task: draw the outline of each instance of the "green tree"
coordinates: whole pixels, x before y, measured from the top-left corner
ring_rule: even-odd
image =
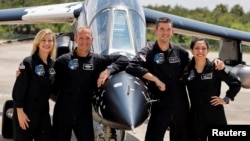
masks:
[[[224,13],[228,13],[228,9],[227,5],[222,4],[218,4],[220,5],[217,5],[213,12],[219,13],[220,14]]]
[[[243,16],[244,15],[244,11],[242,7],[238,4],[237,4],[233,7],[232,7],[231,11],[229,12],[238,16]]]

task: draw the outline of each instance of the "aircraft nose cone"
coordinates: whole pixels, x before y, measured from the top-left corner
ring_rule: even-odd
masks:
[[[101,95],[102,93],[102,104],[100,104],[100,110],[103,117],[104,118],[110,121],[116,122],[120,125],[122,125],[124,129],[128,129],[132,130],[143,123],[147,118],[149,115],[150,110],[149,95],[147,88],[141,80],[129,74],[128,74],[124,71],[114,75],[108,80],[107,81],[102,88]]]

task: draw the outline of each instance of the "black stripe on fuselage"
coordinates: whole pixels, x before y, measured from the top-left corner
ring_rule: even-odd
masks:
[[[26,10],[25,12],[25,8],[18,8],[16,9],[12,9],[0,10],[0,21],[11,21],[22,20],[22,16],[23,16],[28,13],[27,12]]]

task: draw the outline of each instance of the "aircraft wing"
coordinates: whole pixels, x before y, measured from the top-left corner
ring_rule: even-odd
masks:
[[[144,7],[144,11],[147,24],[148,27],[152,27],[150,25],[155,23],[156,19],[164,16],[168,17],[173,21],[173,25],[176,33],[184,34],[189,35],[206,37],[207,38],[219,40],[223,38],[228,39],[234,39],[242,41],[243,44],[250,45],[250,33],[237,30],[216,25],[198,21],[170,14],[150,9]]]
[[[82,6],[83,2],[74,2],[70,3],[56,4],[50,5],[38,6],[30,7],[16,8],[0,10],[0,25],[19,24],[28,24],[49,23],[71,23],[75,21],[75,20],[79,15],[82,9]]]
[[[70,3],[56,4],[51,5],[37,6],[31,7],[15,8],[0,10],[0,25],[19,24],[28,24],[51,23],[70,23],[74,22],[79,15],[82,9],[83,2],[74,2]],[[154,24],[156,19],[159,17],[166,16],[172,19],[175,29],[176,33],[191,35],[202,36],[208,38],[220,40],[221,38],[241,40],[243,44],[250,45],[250,33],[245,32],[228,28],[194,20],[162,12],[146,8],[144,8],[145,16],[147,24],[150,28],[150,24]]]

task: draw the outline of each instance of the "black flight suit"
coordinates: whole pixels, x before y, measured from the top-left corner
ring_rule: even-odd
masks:
[[[164,135],[167,129],[170,128],[170,141],[185,141],[188,139],[187,134],[187,122],[189,107],[188,97],[186,92],[185,85],[179,80],[183,75],[184,69],[188,64],[189,60],[188,53],[186,50],[181,47],[171,44],[167,51],[161,51],[157,43],[157,41],[153,46],[145,47],[134,57],[127,67],[126,71],[132,74],[141,78],[145,73],[149,72],[158,77],[161,81],[165,83],[166,87],[166,91],[162,92],[157,88],[154,82],[149,82],[149,89],[152,94],[154,99],[158,99],[158,102],[154,102],[152,105],[152,109],[151,114],[147,128],[146,136],[144,141],[163,141]]]
[[[43,62],[38,55],[38,52],[33,55],[25,58],[19,67],[19,71],[22,73],[17,77],[15,82],[12,95],[14,102],[13,126],[14,134],[14,141],[33,141],[33,139],[36,141],[51,141],[51,131],[52,133],[51,121],[49,111],[49,98],[51,94],[52,90],[52,85],[55,73],[53,67],[54,61],[50,59],[47,60],[48,64],[43,63]],[[16,108],[22,108],[30,120],[28,129],[24,130],[21,129],[18,121]]]
[[[223,105],[216,106],[212,106],[210,102],[212,96],[216,96],[220,97],[221,86],[221,82],[224,81],[229,87],[226,93],[226,96],[233,100],[236,95],[239,91],[241,87],[241,82],[230,74],[226,74],[225,71],[221,71],[215,70],[214,64],[207,59],[206,65],[202,73],[197,73],[195,66],[195,62],[193,58],[189,67],[189,72],[187,76],[187,86],[190,98],[191,106],[191,129],[190,129],[192,136],[192,141],[206,141],[207,136],[206,131],[209,126],[218,125],[226,125],[227,122],[224,110]]]
[[[97,87],[97,81],[99,74],[107,68],[107,66],[112,64],[112,67],[116,70],[124,70],[129,61],[126,56],[118,55],[103,56],[96,54],[91,53],[86,57],[80,57],[76,54],[74,49],[74,51],[63,55],[58,58],[55,64],[55,69],[57,72],[54,85],[55,84],[53,92],[57,95],[56,103],[54,109],[53,120],[53,124],[55,131],[56,141],[70,141],[72,130],[73,130],[75,134],[78,141],[94,141],[93,123],[92,112],[92,107],[91,102],[93,94],[93,90]]]

